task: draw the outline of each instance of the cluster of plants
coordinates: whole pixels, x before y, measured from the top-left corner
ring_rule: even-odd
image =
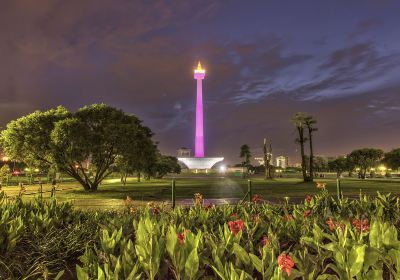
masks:
[[[5,221],[0,229],[1,248],[0,261],[0,277],[19,277],[28,271],[35,271],[24,278],[40,279],[52,278],[74,272],[74,278],[83,279],[400,279],[400,242],[398,237],[400,226],[400,199],[392,195],[379,195],[375,198],[360,196],[359,200],[333,199],[324,190],[316,196],[306,196],[303,203],[294,205],[286,203],[273,205],[264,202],[261,196],[255,195],[251,203],[229,206],[205,205],[200,193],[195,195],[193,207],[177,207],[173,210],[167,205],[150,204],[146,207],[136,207],[131,199],[127,198],[125,211],[96,213],[75,211],[67,204],[59,204],[54,200],[48,203],[37,201],[31,204],[2,202],[0,215]],[[32,254],[38,254],[37,261]]]

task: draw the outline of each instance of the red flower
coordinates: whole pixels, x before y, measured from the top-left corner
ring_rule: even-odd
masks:
[[[308,195],[307,194],[305,199],[309,204],[311,202],[312,198],[312,196]]]
[[[289,256],[284,253],[283,253],[279,256],[278,257],[278,264],[280,268],[281,269],[286,272],[289,277],[290,277],[292,268],[294,267],[294,262],[290,256]]]
[[[209,205],[204,206],[204,209],[207,211],[215,206],[211,203],[207,204]]]
[[[331,231],[333,231],[335,227],[335,225],[332,219],[333,218],[329,218],[326,222],[326,224],[328,224]]]
[[[369,221],[367,218],[363,220],[357,219],[356,219],[352,222],[353,226],[358,230],[356,231],[363,232],[368,232],[369,230]]]
[[[263,199],[261,195],[257,194],[255,194],[254,196],[253,194],[252,201],[254,203],[258,203],[263,201]]]
[[[235,236],[238,232],[243,230],[244,226],[244,222],[240,219],[239,219],[235,221],[229,221],[228,224],[231,231]]]
[[[341,229],[343,231],[345,227],[346,226],[342,223],[337,221],[338,222],[334,222],[331,217],[326,221],[326,224],[328,224],[331,231],[332,231],[336,228],[334,227]]]
[[[307,209],[304,213],[304,218],[305,218],[309,217],[312,213],[312,210],[311,209]]]
[[[263,236],[262,241],[261,241],[263,246],[267,246],[270,245],[270,241],[267,236]]]
[[[185,232],[181,232],[183,233],[178,233],[177,236],[178,240],[180,245],[183,245],[185,240]]]
[[[282,217],[285,221],[293,221],[294,219],[292,215],[289,215]]]
[[[151,215],[158,215],[159,213],[159,209],[155,207],[153,207],[149,209]]]

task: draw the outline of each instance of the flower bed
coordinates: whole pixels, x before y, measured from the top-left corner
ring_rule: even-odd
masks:
[[[133,207],[130,198],[126,202],[126,210],[122,212],[84,212],[73,210],[69,204],[59,204],[54,200],[45,204],[39,200],[29,205],[18,201],[8,202],[2,197],[0,209],[2,222],[0,228],[0,278],[53,278],[62,277],[84,279],[400,279],[400,242],[398,236],[400,225],[400,201],[398,197],[378,194],[376,198],[361,197],[357,200],[338,200],[328,196],[323,189],[317,197],[306,196],[303,204],[293,205],[289,204],[271,205],[264,203],[260,196],[256,196],[252,203],[230,206],[203,205],[203,198],[196,194],[193,207],[178,207],[173,210],[167,206],[154,204],[139,208]],[[27,253],[26,244],[31,251]]]

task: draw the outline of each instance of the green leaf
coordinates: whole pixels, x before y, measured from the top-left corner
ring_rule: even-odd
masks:
[[[255,255],[250,253],[249,256],[253,265],[258,272],[262,273],[263,269],[263,267],[262,260],[261,260]]]
[[[197,249],[193,249],[191,253],[189,255],[185,264],[185,273],[190,279],[194,279],[199,267],[199,260],[198,256]]]
[[[64,270],[63,270],[59,272],[54,279],[54,280],[58,280],[63,276],[64,272]]]
[[[383,271],[381,270],[375,270],[373,269],[371,270],[366,274],[364,279],[367,280],[382,280],[383,278]]]
[[[99,280],[103,280],[107,279],[105,277],[105,275],[103,271],[100,266],[98,266],[97,279]]]
[[[89,276],[87,272],[82,268],[78,265],[76,265],[77,279],[80,280],[89,280]]]
[[[363,245],[357,245],[352,248],[349,255],[348,263],[350,266],[350,273],[351,277],[353,277],[359,274],[363,266],[364,262],[364,259],[366,246],[365,244]]]
[[[247,266],[251,264],[250,259],[248,254],[239,244],[235,243],[233,245],[233,253]]]

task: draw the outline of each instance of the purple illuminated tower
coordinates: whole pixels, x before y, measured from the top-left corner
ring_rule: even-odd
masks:
[[[201,66],[200,61],[197,67],[194,71],[194,79],[196,79],[197,85],[196,110],[196,124],[195,147],[195,157],[178,157],[179,162],[183,164],[184,168],[195,171],[196,173],[200,170],[205,170],[206,174],[215,164],[224,160],[224,157],[204,157],[204,138],[203,115],[203,106],[202,85],[202,81],[205,76],[205,70]]]
[[[198,158],[203,158],[204,156],[204,141],[203,118],[203,109],[202,86],[202,80],[204,79],[205,75],[205,71],[201,66],[200,62],[199,62],[197,67],[198,68],[194,70],[194,77],[197,81],[197,87],[196,110],[196,124],[195,147],[195,157]]]

